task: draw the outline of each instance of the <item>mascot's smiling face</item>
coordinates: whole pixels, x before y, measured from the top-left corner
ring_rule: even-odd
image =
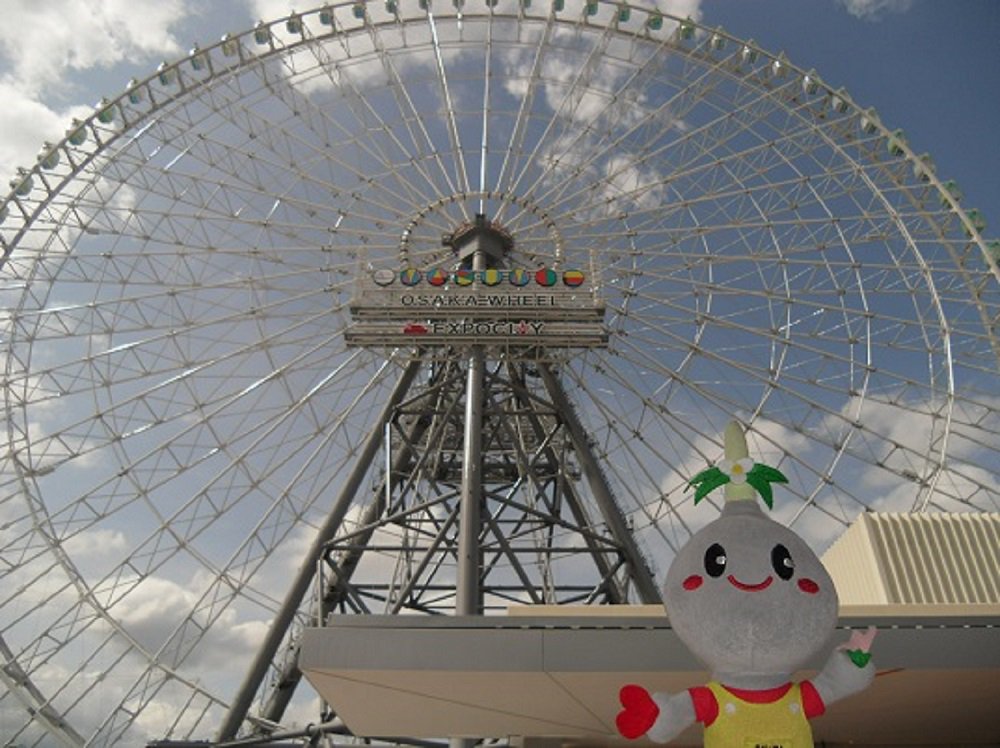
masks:
[[[833,582],[815,554],[794,532],[765,516],[755,501],[727,501],[721,516],[694,535],[679,552],[667,574],[664,596],[668,618],[680,638],[716,675],[740,676],[745,681],[759,679],[759,687],[770,687],[772,676],[786,677],[825,645],[837,621],[838,601]]]

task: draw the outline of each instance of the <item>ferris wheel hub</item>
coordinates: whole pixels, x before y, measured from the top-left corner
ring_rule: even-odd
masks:
[[[504,261],[513,249],[514,243],[513,236],[499,224],[491,222],[484,213],[477,213],[473,223],[463,223],[453,233],[442,238],[442,244],[450,247],[464,268],[471,268],[476,254],[481,252],[486,268],[494,268],[503,267]]]

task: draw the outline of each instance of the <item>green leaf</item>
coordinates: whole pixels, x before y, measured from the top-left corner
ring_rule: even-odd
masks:
[[[846,650],[846,653],[854,664],[858,667],[861,668],[865,667],[872,657],[871,653],[860,650]]]
[[[700,472],[689,480],[689,485],[694,486],[708,480],[712,479],[723,472],[718,467],[712,466]]]
[[[769,482],[759,474],[755,475],[753,470],[747,474],[747,483],[753,487],[760,495],[769,510],[773,508],[773,494]]]
[[[689,485],[696,487],[694,502],[696,504],[700,502],[707,494],[730,481],[729,477],[717,467],[711,467],[697,474],[689,481]]]
[[[768,466],[761,463],[755,463],[753,467],[747,474],[748,480],[753,477],[758,477],[768,482],[788,483],[787,477],[777,469]]]

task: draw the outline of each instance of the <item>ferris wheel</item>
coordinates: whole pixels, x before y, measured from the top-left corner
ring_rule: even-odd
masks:
[[[773,513],[822,549],[862,511],[997,511],[1000,440],[1000,268],[980,217],[897,132],[816,75],[749,42],[648,7],[611,2],[392,0],[333,4],[268,22],[192,51],[105,101],[15,177],[1,207],[5,435],[0,500],[0,731],[10,744],[107,746],[159,739],[306,736],[294,726],[320,719],[318,700],[301,681],[295,654],[300,630],[330,615],[488,613],[519,604],[657,602],[657,580],[676,550],[713,512],[691,506],[688,478],[721,456],[722,425],[733,416],[746,424],[751,451],[789,476]]]

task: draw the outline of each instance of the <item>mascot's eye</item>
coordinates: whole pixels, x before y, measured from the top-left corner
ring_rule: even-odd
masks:
[[[787,548],[781,544],[777,544],[771,551],[771,559],[772,565],[777,575],[782,579],[787,581],[793,576],[794,570],[794,563]]]
[[[711,545],[706,551],[704,559],[704,565],[707,573],[712,577],[718,577],[723,574],[726,566],[727,560],[725,549],[721,545],[716,543]]]

